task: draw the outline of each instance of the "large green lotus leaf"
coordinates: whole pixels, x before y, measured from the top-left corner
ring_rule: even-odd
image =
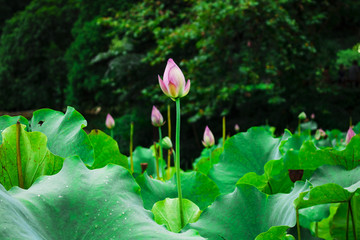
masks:
[[[320,204],[332,203],[345,202],[350,200],[353,196],[360,188],[360,166],[352,170],[347,170],[341,166],[330,166],[326,165],[321,167],[315,171],[313,176],[310,180],[314,187],[308,192],[301,193],[298,199],[296,199],[295,204],[298,208],[304,208]]]
[[[52,153],[65,158],[70,156],[77,155],[88,165],[92,165],[94,161],[94,151],[89,138],[86,132],[81,128],[86,127],[87,123],[83,116],[72,107],[68,107],[65,114],[61,112],[49,109],[43,109],[35,111],[31,120],[31,131],[38,131],[44,133],[48,139],[48,147]]]
[[[335,215],[340,203],[334,203],[330,204],[330,216],[322,220],[318,223],[318,237],[325,239],[332,239],[330,231],[332,229],[330,229],[333,219],[334,215]],[[315,232],[316,227],[316,223],[312,223],[312,231]]]
[[[346,227],[347,217],[348,207],[348,203],[341,203],[334,216],[330,226],[331,231],[331,235],[333,239],[347,239],[346,236]],[[354,196],[351,200],[352,210],[353,210],[355,225],[355,229],[357,238],[357,240],[360,235],[360,196]],[[352,219],[350,216],[349,221],[349,230],[348,234],[349,240],[355,239],[353,233],[353,225],[351,218]]]
[[[13,117],[6,115],[2,115],[4,116],[0,116],[0,133],[4,131],[4,130],[12,125],[16,124],[18,121],[22,124],[26,126],[26,130],[29,127],[28,120],[22,116],[13,116]],[[2,142],[2,138],[0,135],[0,145]]]
[[[133,153],[133,157],[134,171],[136,173],[141,173],[142,171],[141,167],[141,163],[147,163],[148,165],[147,169],[146,170],[148,174],[155,178],[157,177],[156,168],[156,159],[154,155],[154,152],[152,148],[146,148],[139,146],[137,147],[136,147]],[[166,174],[164,170],[166,165],[165,161],[161,159],[159,159],[159,165],[160,177],[162,176],[162,172]],[[130,167],[130,157],[128,158],[129,164]]]
[[[190,228],[198,230],[202,236],[213,240],[220,239],[231,239],[242,240],[255,239],[259,234],[263,234],[257,239],[282,239],[287,228],[295,226],[296,220],[296,214],[293,202],[301,192],[306,191],[309,187],[309,183],[300,182],[296,182],[295,186],[291,193],[287,194],[282,194],[268,195],[261,192],[253,186],[247,185],[238,185],[233,193],[219,196],[211,206],[204,210],[199,219],[196,223],[190,224]]]
[[[193,230],[178,234],[170,232],[163,226],[158,225],[154,220],[151,212],[144,209],[139,187],[136,183],[128,170],[120,166],[111,164],[101,169],[91,170],[87,169],[82,161],[77,157],[73,157],[64,161],[63,169],[57,174],[40,178],[27,191],[16,187],[7,192],[0,185],[0,239],[8,239],[15,240],[30,239],[34,240],[51,239],[67,240],[76,239],[171,239],[203,239]]]
[[[284,158],[285,165],[290,169],[309,169],[314,170],[323,165],[341,165],[349,170],[354,168],[360,164],[360,136],[356,134],[351,140],[344,150],[336,150],[332,148],[317,149],[312,141],[305,141],[298,154],[289,154],[293,151],[289,150],[287,155]]]
[[[24,130],[25,126],[21,124],[20,129],[20,152],[22,173],[24,185],[24,188],[29,188],[38,177],[44,175],[51,175],[57,173],[62,167],[64,159],[51,153],[47,147],[47,138],[44,134],[37,132],[29,133]],[[15,124],[5,129],[2,133],[3,142],[0,148],[0,182],[7,190],[14,186],[19,186],[18,170],[17,165],[16,131],[17,125]]]
[[[88,135],[92,145],[93,145],[95,156],[95,160],[91,168],[92,169],[101,168],[105,166],[110,163],[116,164],[128,168],[128,158],[124,155],[120,153],[118,145],[116,141],[108,135],[103,132],[99,130],[92,130],[90,134]]]
[[[189,172],[181,173],[181,179],[182,193],[183,197],[190,200],[196,204],[202,210],[208,207],[216,198],[220,193],[218,188],[214,182],[209,178],[205,175],[199,172],[191,171],[193,172]],[[175,176],[172,181],[166,182],[150,178],[146,173],[137,177],[136,180],[141,188],[141,194],[144,201],[144,207],[147,209],[151,209],[156,202],[163,200],[168,197],[173,198],[179,197],[178,196]]]
[[[281,142],[289,137],[289,135],[286,131],[282,138],[273,138],[269,132],[263,128],[258,127],[254,127],[249,129],[246,133],[240,133],[227,140],[225,144],[223,153],[218,164],[215,164],[209,173],[209,177],[214,180],[219,187],[222,194],[229,193],[233,191],[238,180],[248,172],[254,172],[259,175],[264,174],[264,166],[268,161],[281,158],[281,155],[279,151],[279,146]]]
[[[173,199],[167,198],[166,199],[155,203],[151,211],[153,212],[155,221],[161,225],[165,225],[169,231],[177,233],[182,229],[179,211],[179,199],[177,198]],[[183,211],[184,225],[185,227],[188,223],[192,223],[197,221],[201,213],[199,207],[188,199],[182,199]]]
[[[309,229],[311,229],[311,224],[314,222],[319,222],[328,217],[329,217],[330,213],[330,204],[320,204],[322,205],[318,205],[307,208],[301,209],[299,211],[300,221],[300,225]]]
[[[223,150],[222,148],[215,148],[211,153],[211,158],[209,158],[210,154],[210,152],[208,152],[208,155],[197,159],[197,161],[193,164],[194,170],[201,172],[206,175],[208,174],[213,165],[219,162],[220,155],[222,154]]]
[[[272,160],[266,163],[264,167],[265,174],[261,175],[258,175],[254,172],[247,173],[243,177],[238,180],[237,184],[248,184],[254,186],[263,192],[268,194],[285,193],[289,193],[294,184],[290,179],[288,171],[284,166],[282,159],[278,160]]]

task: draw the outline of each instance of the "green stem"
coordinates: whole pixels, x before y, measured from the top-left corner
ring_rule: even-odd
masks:
[[[168,136],[171,140],[171,119],[170,110],[170,106],[168,103],[167,110],[168,126]],[[167,174],[169,180],[170,178],[170,169],[171,165],[170,167],[171,161],[171,149],[168,150],[167,168]]]
[[[346,240],[350,239],[349,238],[349,224],[350,210],[349,201],[348,204],[347,214],[346,221]]]
[[[157,177],[155,177],[159,180],[160,180],[159,167],[159,159],[158,148],[156,144],[156,142],[154,142],[155,157],[156,161],[156,169]]]
[[[20,139],[20,135],[21,125],[19,121],[17,121],[16,126],[16,145],[17,157],[17,161],[18,179],[19,187],[24,188],[24,181],[22,171],[21,158]]]
[[[299,117],[298,124],[298,133],[300,137],[301,132],[300,123],[301,125],[301,120]]]
[[[351,217],[352,223],[353,234],[354,240],[357,240],[356,232],[356,228],[355,223],[354,216],[351,203],[351,198],[348,203],[349,208]]]
[[[222,135],[223,139],[223,146],[222,146],[224,149],[226,131],[226,121],[225,116],[223,116],[222,121],[222,128],[223,132],[222,130],[223,137]]]
[[[134,128],[134,124],[135,123],[131,122],[130,131],[130,156],[131,170],[132,174],[134,171],[133,156],[132,152],[133,154],[133,136]]]
[[[210,161],[212,161],[211,157],[212,153],[211,151],[211,147],[207,149],[209,149],[209,161],[212,166],[212,162]]]
[[[161,127],[159,127],[159,138],[160,152],[160,156],[159,154],[160,159],[163,159],[163,153],[161,143],[162,138],[162,134]]]
[[[110,135],[112,139],[113,137],[113,129],[110,129]]]
[[[298,240],[301,240],[300,226],[299,219],[299,211],[300,210],[296,209],[296,220],[297,228],[298,236]]]
[[[315,224],[315,236],[318,237],[318,228],[319,226],[317,221]]]
[[[176,170],[177,186],[179,202],[179,208],[181,222],[181,226],[183,229],[184,225],[184,218],[183,214],[182,197],[181,184],[180,173],[180,98],[177,98],[176,101],[176,154],[175,152],[176,160],[175,159]]]

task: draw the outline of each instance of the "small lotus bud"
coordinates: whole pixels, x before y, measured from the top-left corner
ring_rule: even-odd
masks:
[[[235,124],[234,129],[237,133],[238,132],[240,131],[240,128],[238,124]]]
[[[348,144],[352,138],[357,134],[354,132],[352,127],[349,127],[349,128],[346,135],[346,144]]]
[[[322,137],[325,137],[326,136],[326,132],[322,129],[321,128],[317,130],[315,134],[315,139],[318,140]]]
[[[315,119],[315,114],[313,112],[311,115],[311,119]]]
[[[164,122],[163,117],[158,109],[154,106],[153,106],[151,115],[151,119],[152,125],[156,127],[160,127],[164,125]]]
[[[208,127],[209,126],[206,126],[205,131],[203,137],[203,142],[202,140],[203,145],[207,148],[212,147],[215,143],[214,135],[213,135],[211,131]]]
[[[110,129],[114,128],[115,124],[115,122],[113,118],[110,114],[107,114],[107,115],[106,119],[105,124],[108,129]]]
[[[305,112],[301,112],[298,116],[299,119],[301,120],[305,120],[306,118],[306,116]]]
[[[167,137],[164,137],[161,141],[161,146],[165,149],[171,149],[173,147],[172,142],[170,138],[166,136]]]

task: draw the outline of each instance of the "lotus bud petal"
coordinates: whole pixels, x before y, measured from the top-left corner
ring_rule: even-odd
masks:
[[[349,128],[346,135],[346,143],[347,145],[350,141],[356,134],[353,129],[354,128],[350,127]]]
[[[305,120],[306,118],[306,116],[305,112],[301,112],[298,116],[299,119],[301,120]]]
[[[315,134],[315,139],[318,140],[322,137],[325,137],[326,136],[326,132],[322,129],[321,128],[317,130]]]
[[[311,115],[311,119],[315,119],[315,114],[313,112]]]
[[[105,124],[108,129],[110,129],[114,128],[115,124],[115,122],[113,118],[110,114],[107,114],[107,115],[106,119]]]
[[[235,124],[234,129],[237,133],[238,132],[240,131],[240,128],[238,124]]]
[[[214,135],[213,134],[210,129],[206,126],[204,134],[202,144],[203,142],[203,145],[207,148],[212,147],[215,143]]]
[[[161,88],[165,95],[173,99],[179,98],[183,97],[187,95],[190,89],[190,81],[189,79],[185,85],[185,78],[181,70],[171,58],[168,60],[164,73],[163,78],[162,80],[160,76],[158,76],[159,84]]]
[[[173,147],[172,142],[170,138],[166,136],[167,137],[164,137],[161,141],[161,146],[165,149],[171,149]]]
[[[163,117],[158,109],[154,106],[153,105],[151,116],[151,121],[153,126],[158,127],[162,127],[160,126],[164,125],[164,122]]]

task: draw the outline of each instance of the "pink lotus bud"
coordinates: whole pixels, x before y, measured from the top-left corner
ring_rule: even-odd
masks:
[[[160,127],[164,125],[164,122],[163,117],[159,110],[154,106],[153,106],[151,115],[151,119],[152,125],[156,127]]]
[[[318,140],[322,137],[324,137],[322,138],[326,137],[327,133],[326,135],[326,132],[322,129],[321,128],[317,130],[315,134],[315,139]]]
[[[357,134],[352,130],[354,129],[350,126],[347,132],[346,137],[346,144],[348,144],[350,142],[351,138],[355,136]]]
[[[167,63],[163,77],[163,81],[158,75],[159,84],[161,88],[165,95],[173,99],[179,98],[183,97],[187,95],[190,89],[190,80],[187,81],[186,86],[185,83],[185,78],[181,70],[171,58],[170,58]]]
[[[215,143],[214,135],[213,135],[211,131],[208,127],[209,126],[206,126],[203,138],[203,141],[202,142],[205,147],[208,148],[214,145]]]
[[[240,131],[240,128],[238,124],[235,124],[234,129],[237,133],[238,132]]]
[[[105,124],[108,129],[110,129],[114,128],[115,124],[115,122],[113,118],[110,114],[107,114],[107,115],[106,119]]]
[[[313,112],[311,115],[311,119],[315,119],[315,114]]]

